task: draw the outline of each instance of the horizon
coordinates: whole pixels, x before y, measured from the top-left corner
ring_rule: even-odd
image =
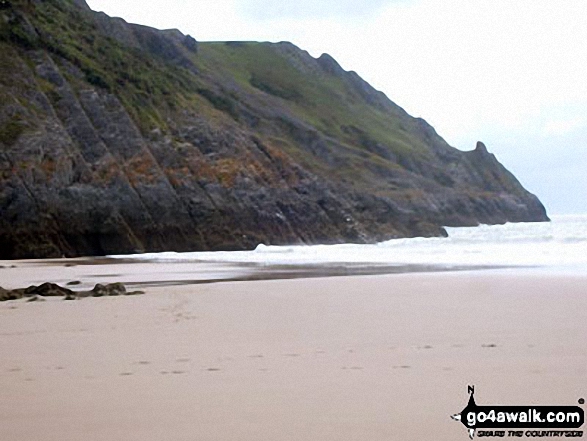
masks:
[[[587,213],[587,203],[579,196],[587,193],[587,147],[587,87],[583,79],[587,76],[587,67],[582,61],[587,42],[587,31],[582,24],[587,20],[587,10],[578,0],[556,6],[544,1],[525,0],[514,5],[501,1],[498,5],[487,0],[466,1],[412,0],[373,0],[360,7],[349,1],[284,5],[266,0],[245,1],[239,0],[204,1],[195,5],[179,0],[173,0],[164,4],[130,0],[123,3],[112,0],[89,0],[88,4],[93,10],[120,17],[129,22],[165,29],[176,28],[200,42],[227,41],[289,41],[315,57],[327,52],[346,70],[355,72],[411,115],[427,120],[449,144],[461,150],[473,150],[477,141],[482,141],[528,190],[538,196],[550,214]]]

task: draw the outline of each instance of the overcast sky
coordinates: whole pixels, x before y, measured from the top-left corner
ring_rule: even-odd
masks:
[[[91,8],[133,22],[161,28],[177,28],[200,41],[236,40],[290,41],[316,57],[325,52],[330,54],[347,70],[355,70],[365,79],[412,115],[424,118],[452,145],[462,150],[471,150],[479,139],[518,177],[524,186],[539,196],[550,213],[587,213],[587,2],[583,0],[380,0],[273,1],[269,0],[170,0],[156,2],[141,0],[87,0]]]

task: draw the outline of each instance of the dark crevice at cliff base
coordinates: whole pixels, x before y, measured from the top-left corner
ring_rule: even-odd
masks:
[[[398,237],[445,235],[443,227],[548,220],[543,205],[516,180],[480,142],[470,153],[451,148],[424,119],[414,118],[352,72],[346,72],[326,53],[317,59],[290,43],[221,42],[204,44],[176,30],[157,30],[91,11],[83,0],[3,1],[0,10],[0,259],[33,258],[166,251],[225,250],[252,249],[258,244],[370,243]]]

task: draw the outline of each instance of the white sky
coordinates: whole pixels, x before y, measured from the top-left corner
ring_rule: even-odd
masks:
[[[87,0],[91,8],[133,22],[161,28],[177,28],[200,41],[229,40],[290,41],[316,57],[325,52],[331,54],[346,70],[353,70],[414,116],[424,117],[452,146],[469,151],[479,139],[515,174],[526,187],[540,197],[550,213],[587,212],[587,2],[583,0],[373,0],[339,0],[286,2],[269,0],[169,0],[162,2],[139,0]]]

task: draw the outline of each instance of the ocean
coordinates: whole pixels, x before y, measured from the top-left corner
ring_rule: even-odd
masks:
[[[448,238],[422,238],[396,239],[375,244],[359,244],[276,246],[258,245],[256,249],[249,251],[215,252],[194,252],[178,253],[174,252],[152,253],[110,257],[141,259],[164,262],[191,262],[198,261],[242,264],[273,265],[364,264],[402,266],[431,266],[447,270],[456,269],[500,268],[537,270],[568,274],[587,275],[587,215],[552,215],[552,222],[530,223],[509,223],[502,225],[482,225],[475,227],[447,228]]]

